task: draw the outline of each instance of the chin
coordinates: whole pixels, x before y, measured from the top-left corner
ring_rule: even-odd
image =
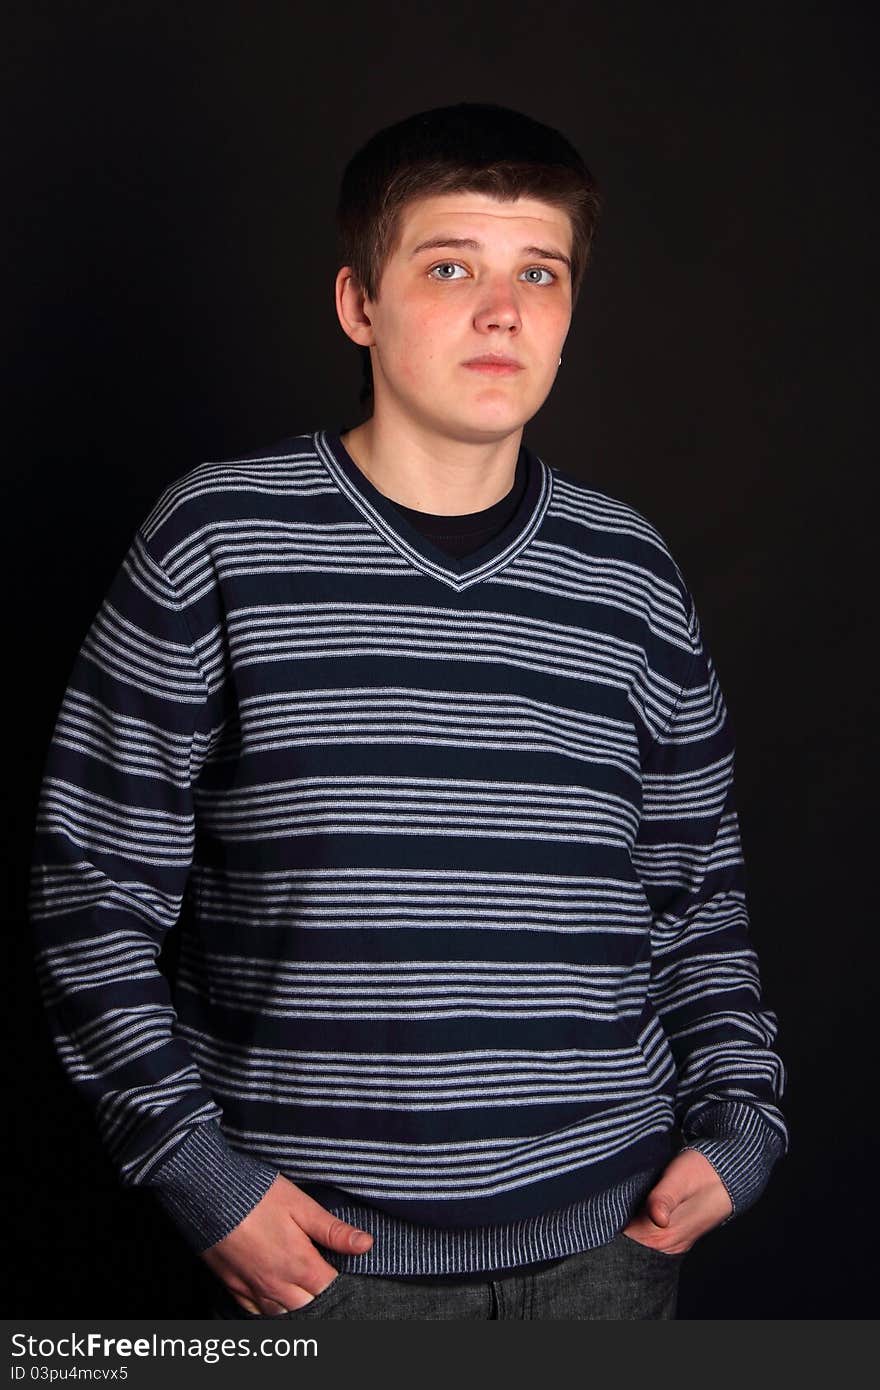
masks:
[[[456,425],[464,432],[470,431],[477,437],[504,437],[518,430],[534,412],[525,409],[522,403],[500,402],[482,403],[462,411],[462,401],[456,401],[451,407],[446,418],[446,423]]]
[[[507,418],[492,418],[486,417],[456,421],[450,420],[446,422],[446,431],[465,441],[478,442],[492,442],[505,438],[519,430],[526,421],[521,415]]]

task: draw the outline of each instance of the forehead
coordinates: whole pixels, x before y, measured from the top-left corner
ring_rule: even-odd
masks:
[[[570,252],[572,237],[571,221],[566,212],[536,198],[526,197],[503,201],[482,193],[460,192],[417,198],[404,207],[400,225],[399,248],[404,252],[426,237],[441,233],[463,235],[468,228],[478,240],[507,243],[527,238],[534,240],[539,233],[545,238],[551,235],[563,243],[563,249]]]

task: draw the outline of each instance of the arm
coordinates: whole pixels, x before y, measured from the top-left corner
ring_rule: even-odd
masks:
[[[734,1205],[728,1221],[758,1201],[777,1159],[788,1152],[789,1134],[778,1104],[785,1085],[785,1067],[773,1047],[777,1031],[777,1016],[763,1005],[757,953],[750,941],[743,860],[734,794],[734,735],[712,661],[705,647],[692,599],[687,626],[691,645],[676,706],[662,734],[654,740],[643,763],[643,815],[632,857],[652,909],[650,999],[667,1034],[677,1069],[676,1117],[687,1148],[699,1151],[713,1164]]]
[[[123,1184],[151,1186],[191,1247],[201,1252],[229,1233],[259,1201],[278,1174],[275,1169],[231,1148],[220,1127],[221,1110],[203,1085],[187,1044],[175,1032],[176,1018],[167,981],[156,963],[164,936],[178,919],[192,860],[195,832],[193,788],[221,713],[197,655],[180,598],[139,529],[76,657],[50,742],[39,799],[28,908],[35,945],[38,982],[57,1054],[66,1074],[93,1111],[101,1136]]]

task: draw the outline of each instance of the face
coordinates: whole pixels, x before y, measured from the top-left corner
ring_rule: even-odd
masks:
[[[503,202],[482,194],[458,193],[420,199],[405,207],[397,246],[386,265],[375,302],[360,293],[345,266],[337,276],[337,306],[344,329],[355,341],[371,348],[376,413],[390,410],[447,437],[476,442],[495,441],[517,430],[538,411],[552,388],[571,318],[571,223],[567,214],[534,198]],[[513,359],[515,370],[480,369],[467,363],[486,354]]]

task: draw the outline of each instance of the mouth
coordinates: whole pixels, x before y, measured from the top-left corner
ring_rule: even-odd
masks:
[[[500,356],[487,355],[469,360],[462,365],[470,370],[477,371],[496,376],[514,375],[523,370],[522,364],[511,358]]]

